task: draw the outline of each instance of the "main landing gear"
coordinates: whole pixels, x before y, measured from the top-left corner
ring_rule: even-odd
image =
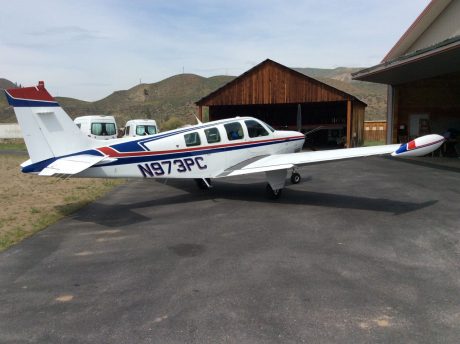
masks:
[[[299,173],[295,171],[293,171],[291,177],[291,181],[293,184],[297,184],[301,181],[301,177]]]
[[[271,184],[267,184],[266,186],[266,190],[268,198],[273,199],[279,199],[281,195],[282,191],[282,189],[274,189],[269,185]]]

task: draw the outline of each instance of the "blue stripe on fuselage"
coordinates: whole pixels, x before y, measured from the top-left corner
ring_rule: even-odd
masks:
[[[117,160],[109,163],[104,164],[100,164],[92,167],[97,167],[110,166],[121,165],[153,161],[164,160],[168,160],[199,155],[210,154],[243,149],[265,146],[270,145],[296,141],[303,140],[303,138],[295,139],[290,139],[286,138],[286,140],[257,143],[240,145],[236,146],[215,148],[209,147],[205,149],[201,150],[193,150],[182,152],[166,154],[155,154],[152,151],[152,155],[143,156],[121,157],[117,157]]]

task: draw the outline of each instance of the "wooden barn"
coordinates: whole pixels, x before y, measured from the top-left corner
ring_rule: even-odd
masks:
[[[444,149],[448,155],[455,156],[460,155],[460,1],[450,0],[432,0],[425,9],[385,57],[380,64],[356,73],[353,77],[358,80],[387,84],[388,88],[387,121],[387,143],[405,142],[415,137],[430,133],[445,134],[449,139]]]
[[[209,107],[209,121],[238,116],[254,116],[264,121],[278,129],[289,129],[300,130],[306,133],[315,129],[315,132],[307,135],[307,139],[313,146],[342,145],[349,147],[362,145],[364,133],[364,115],[366,104],[355,97],[271,60],[266,60],[197,102],[199,117],[203,117],[203,107]]]

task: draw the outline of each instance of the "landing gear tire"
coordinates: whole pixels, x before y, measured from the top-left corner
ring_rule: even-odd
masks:
[[[195,181],[199,189],[203,190],[207,190],[210,189],[211,184],[211,180],[210,178],[206,178],[206,182],[209,184],[207,185],[203,179],[195,179]]]
[[[271,199],[279,199],[281,195],[282,191],[282,189],[271,189],[273,188],[269,185],[271,184],[267,184],[266,188],[267,196]]]
[[[293,184],[297,184],[301,181],[301,177],[299,173],[295,172],[293,172],[291,176],[291,181]]]

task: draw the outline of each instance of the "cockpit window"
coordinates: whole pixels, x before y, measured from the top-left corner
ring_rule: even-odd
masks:
[[[265,128],[258,122],[253,120],[246,120],[245,123],[247,127],[249,136],[251,138],[270,135],[269,134]]]
[[[207,140],[208,143],[216,143],[221,141],[220,135],[218,129],[216,128],[208,128],[210,129],[205,129],[205,133]]]
[[[275,132],[275,129],[270,126],[270,125],[265,122],[261,121],[270,131]]]
[[[244,137],[243,129],[240,123],[238,122],[231,122],[233,123],[224,124],[225,129],[226,129],[228,140],[234,140],[243,139]]]
[[[198,132],[191,132],[193,133],[185,134],[184,136],[185,142],[187,147],[193,146],[197,146],[201,144],[200,136],[199,136]]]

